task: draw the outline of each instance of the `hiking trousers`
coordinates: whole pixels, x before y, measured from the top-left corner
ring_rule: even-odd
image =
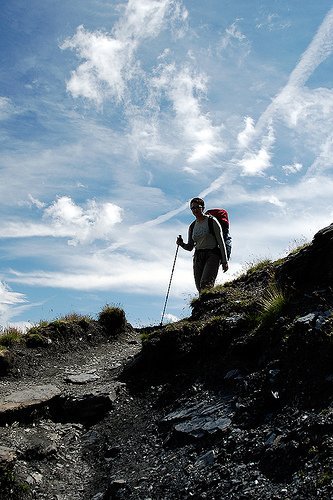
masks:
[[[213,248],[215,249],[197,250],[195,251],[193,261],[193,270],[196,287],[199,293],[205,288],[210,288],[214,286],[217,276],[219,268],[220,262],[221,257],[219,248]]]

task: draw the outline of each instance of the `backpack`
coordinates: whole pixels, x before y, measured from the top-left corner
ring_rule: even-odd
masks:
[[[215,209],[210,209],[205,212],[206,215],[209,215],[208,221],[209,229],[211,234],[215,235],[213,225],[213,218],[215,218],[219,223],[221,227],[223,235],[224,242],[226,247],[227,257],[229,261],[231,253],[231,237],[229,233],[229,225],[230,227],[228,213],[225,209],[219,208],[213,208]],[[192,233],[195,221],[193,221],[190,226],[190,235],[192,238]]]

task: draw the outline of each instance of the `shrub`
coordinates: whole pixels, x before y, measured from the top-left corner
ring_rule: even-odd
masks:
[[[3,346],[8,347],[13,345],[22,341],[23,336],[21,331],[18,329],[14,327],[6,327],[3,332],[0,336],[0,345]]]
[[[33,326],[27,330],[26,337],[31,334],[37,334],[42,332],[45,327],[39,325],[35,325]]]
[[[254,273],[259,272],[269,267],[269,265],[273,263],[272,262],[271,260],[266,258],[261,260],[259,259],[245,264],[244,272],[250,275]]]
[[[310,243],[306,237],[304,236],[299,239],[296,239],[291,242],[290,243],[286,252],[288,254],[292,254],[290,255],[297,253],[304,248],[308,247],[310,244]]]
[[[13,359],[12,353],[6,349],[2,346],[0,346],[0,376],[5,375],[10,371]]]
[[[259,312],[258,319],[261,324],[270,324],[274,322],[282,313],[287,303],[287,299],[281,289],[278,288],[276,284],[271,284],[261,299],[260,302],[261,311]]]
[[[25,337],[26,345],[27,347],[32,348],[41,347],[45,347],[51,343],[51,340],[43,335],[39,333],[27,333]]]
[[[74,312],[71,312],[57,319],[60,321],[71,323],[75,323],[86,322],[92,321],[92,318],[89,316]]]
[[[124,310],[118,307],[111,306],[107,304],[100,312],[98,317],[98,321],[104,328],[109,333],[116,334],[125,328],[126,324],[126,318]]]

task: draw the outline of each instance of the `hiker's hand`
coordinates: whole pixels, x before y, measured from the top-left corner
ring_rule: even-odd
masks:
[[[184,243],[181,235],[180,234],[177,238],[176,243],[177,245],[182,246],[183,246]]]
[[[224,263],[222,263],[222,267],[224,272],[226,272],[228,270],[229,266],[228,267],[228,262]]]

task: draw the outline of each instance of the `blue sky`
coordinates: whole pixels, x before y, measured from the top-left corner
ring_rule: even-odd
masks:
[[[233,250],[229,273],[219,275],[218,283],[237,276],[248,264],[262,258],[278,259],[299,243],[310,241],[316,231],[332,222],[333,202],[332,154],[333,150],[333,6],[331,1],[289,0],[70,0],[2,0],[0,16],[1,56],[0,100],[0,214],[0,325],[50,320],[70,312],[95,315],[108,303],[123,307],[130,322],[137,327],[159,323],[176,249],[175,241],[178,234],[185,236],[192,218],[187,201],[194,196],[204,196],[207,207],[225,207],[230,213]],[[166,321],[190,315],[189,303],[195,295],[190,254],[180,249],[170,291]]]

